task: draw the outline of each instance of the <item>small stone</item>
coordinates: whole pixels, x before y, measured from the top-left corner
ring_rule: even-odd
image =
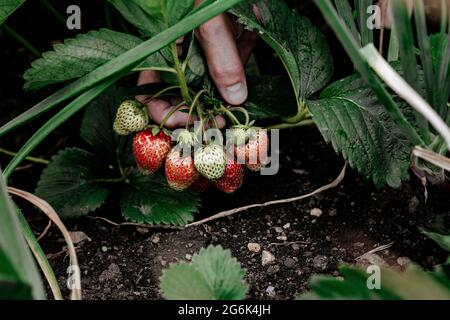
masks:
[[[300,245],[295,243],[296,244],[292,244],[292,249],[298,251],[300,249]]]
[[[256,243],[248,243],[247,247],[249,251],[256,253],[259,253],[261,249],[261,248],[260,244]]]
[[[411,264],[411,260],[407,257],[400,257],[397,259],[397,263],[401,266],[406,266],[410,264]]]
[[[270,265],[271,264],[275,262],[275,256],[271,253],[268,251],[264,250],[263,252],[262,250],[262,266]]]
[[[266,294],[267,293],[269,297],[275,297],[276,295],[275,288],[272,286],[268,286],[266,290]]]
[[[326,241],[330,242],[331,240],[331,238],[328,234],[325,239],[326,239]]]
[[[185,256],[186,260],[191,261],[192,259],[192,255],[190,254],[186,254]]]
[[[357,242],[353,244],[353,247],[358,248],[362,248],[366,245],[362,242]]]
[[[286,223],[283,227],[283,229],[289,229],[290,227],[290,223]]]
[[[286,241],[287,239],[288,238],[284,235],[280,235],[282,236],[278,236],[277,239],[278,240],[282,241]]]
[[[319,217],[323,214],[322,210],[318,208],[314,208],[310,211],[310,215],[318,218]]]
[[[296,263],[296,261],[294,259],[290,258],[286,258],[284,262],[284,264],[287,268],[291,268],[295,267]]]
[[[327,269],[328,265],[328,259],[326,256],[322,255],[317,255],[313,260],[313,264],[315,268],[321,271],[325,271]]]
[[[109,250],[108,249],[106,246],[102,246],[101,248],[102,252],[106,252],[105,253]]]
[[[275,227],[275,232],[279,233],[283,233],[283,229],[280,227]]]
[[[151,242],[154,244],[158,244],[160,241],[160,237],[156,234],[154,234],[151,239]]]
[[[272,265],[274,266],[269,266],[267,270],[267,273],[271,275],[278,273],[280,271],[280,267],[277,265]]]

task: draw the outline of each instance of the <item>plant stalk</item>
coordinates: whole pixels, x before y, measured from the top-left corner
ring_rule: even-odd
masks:
[[[36,48],[25,38],[10,27],[4,23],[3,27],[6,32],[18,42],[21,44],[36,57],[39,58],[41,57],[41,52]]]

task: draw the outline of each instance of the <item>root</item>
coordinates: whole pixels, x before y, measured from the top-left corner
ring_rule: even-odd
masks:
[[[265,207],[273,205],[290,203],[305,199],[316,195],[330,189],[337,187],[341,183],[345,176],[347,166],[347,162],[343,168],[338,177],[331,183],[321,187],[314,191],[308,194],[292,198],[287,199],[277,200],[267,202],[260,204],[254,204],[221,212],[212,216],[199,221],[188,224],[185,226],[186,228],[201,225],[208,222],[230,216],[237,213],[249,210],[249,209]]]

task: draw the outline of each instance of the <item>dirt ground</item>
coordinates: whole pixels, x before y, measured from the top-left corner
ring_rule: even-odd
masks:
[[[419,227],[433,228],[436,224],[449,228],[449,214],[448,189],[429,189],[430,198],[425,203],[423,187],[414,177],[399,190],[386,189],[378,190],[349,169],[345,179],[339,187],[309,199],[283,205],[251,210],[197,227],[179,231],[169,230],[149,230],[128,226],[116,227],[102,221],[86,218],[67,222],[68,230],[81,232],[89,238],[77,245],[82,277],[84,299],[162,299],[158,286],[162,269],[177,261],[188,261],[202,247],[213,244],[228,248],[247,270],[246,279],[249,285],[248,299],[291,299],[308,290],[308,281],[312,275],[320,273],[338,276],[338,265],[345,263],[365,265],[371,263],[388,265],[401,270],[410,260],[428,268],[445,260],[447,254],[420,233]],[[203,206],[197,220],[227,209],[305,194],[333,180],[339,173],[344,163],[323,141],[316,128],[304,128],[281,132],[280,172],[275,176],[260,176],[256,174],[247,174],[243,188],[232,197],[212,190],[204,196]],[[8,37],[0,37],[0,64],[6,81],[0,87],[0,123],[4,123],[46,96],[55,89],[46,89],[36,93],[22,93],[23,80],[21,76],[34,58]],[[33,154],[48,158],[62,148],[79,144],[78,130],[80,114],[56,130]],[[49,233],[40,241],[64,289],[69,261],[64,250],[62,237],[54,227]],[[47,50],[49,42],[71,36],[49,25],[41,26],[37,20],[29,19],[31,25],[23,26],[16,17],[7,22],[33,41],[42,50]],[[13,186],[33,191],[43,166],[24,163],[9,182]],[[17,150],[44,120],[37,120],[23,130],[1,139],[0,147]],[[36,233],[40,234],[47,223],[31,206],[19,202]],[[337,44],[332,46],[337,64],[336,77],[342,77],[351,67]],[[110,202],[95,214],[117,222],[123,222],[116,203]],[[90,23],[87,27],[92,30],[102,26],[102,21],[87,17],[84,21]],[[271,264],[262,265],[262,250],[270,252],[273,256]],[[35,10],[28,2],[22,9],[24,15],[34,16]],[[392,243],[392,247],[374,254],[364,254],[375,248]],[[262,249],[259,253],[248,250],[248,243],[258,243]],[[2,155],[0,159],[3,168],[10,158]],[[314,9],[302,8],[301,13],[315,13]],[[90,1],[88,5],[97,6],[103,3]],[[38,37],[33,30],[41,30]]]
[[[312,275],[320,273],[338,276],[337,266],[343,263],[366,265],[371,264],[388,265],[400,270],[410,261],[429,267],[445,261],[446,253],[419,233],[419,227],[424,226],[432,227],[434,222],[448,219],[449,205],[445,195],[449,190],[431,190],[428,204],[424,202],[423,190],[418,183],[405,184],[402,190],[377,190],[349,170],[341,186],[308,200],[260,209],[253,209],[228,218],[180,231],[168,230],[148,230],[128,226],[116,227],[101,221],[86,218],[68,223],[68,228],[73,231],[81,231],[90,238],[78,245],[78,253],[82,275],[83,290],[85,299],[161,299],[158,287],[162,269],[177,261],[188,261],[200,248],[211,244],[220,245],[231,250],[233,254],[247,270],[246,280],[250,288],[248,299],[291,299],[308,290],[308,280]],[[289,131],[282,134],[281,170],[277,176],[247,175],[244,187],[233,196],[223,195],[213,190],[204,196],[204,206],[197,218],[205,217],[218,212],[247,204],[264,202],[274,199],[282,199],[309,192],[334,179],[342,167],[343,161],[336,157],[331,148],[323,143],[319,134],[314,128]],[[45,251],[51,253],[50,259],[62,284],[65,282],[68,257],[61,251],[64,243],[56,229],[52,229],[42,241]],[[120,214],[111,204],[95,215],[103,216],[115,221],[121,221]],[[272,253],[275,261],[262,266],[262,250]],[[392,247],[374,254],[361,255],[377,247],[392,243]],[[261,251],[257,253],[248,250],[248,243],[259,243]],[[321,217],[311,216],[312,209],[321,209]],[[301,137],[300,142],[293,146],[289,141]],[[46,223],[36,222],[41,232]]]

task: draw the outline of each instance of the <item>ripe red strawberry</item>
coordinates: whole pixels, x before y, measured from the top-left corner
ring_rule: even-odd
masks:
[[[200,175],[200,176],[190,187],[192,191],[199,193],[203,193],[207,191],[209,189],[210,185],[210,181],[206,178]]]
[[[163,165],[166,157],[172,148],[171,138],[162,131],[155,135],[152,134],[151,130],[147,130],[137,134],[134,138],[132,148],[134,157],[139,168],[149,175],[153,174],[156,171]]]
[[[268,151],[269,143],[269,139],[266,130],[260,129],[252,129],[254,128],[248,130],[249,140],[247,144],[239,146],[235,146],[235,153],[239,163],[245,163],[247,168],[252,171],[259,171],[267,162]]]
[[[198,171],[196,170],[192,156],[190,154],[186,156],[182,155],[182,148],[176,147],[169,152],[166,160],[165,169],[166,178],[168,183],[171,188],[177,191],[183,191],[187,189],[192,185],[194,181],[198,179],[200,175]]]
[[[235,162],[233,158],[229,157],[227,160],[225,171],[222,177],[216,181],[214,183],[217,188],[223,192],[228,193],[233,193],[241,187],[243,182],[244,176],[244,169],[243,165],[239,164],[240,163]]]

